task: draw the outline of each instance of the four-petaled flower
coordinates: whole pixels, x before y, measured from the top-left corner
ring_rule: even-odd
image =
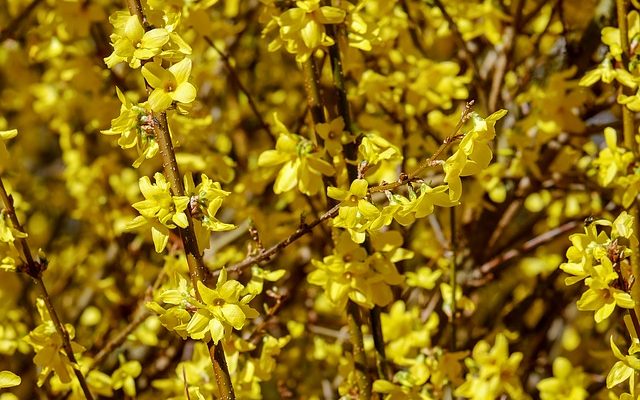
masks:
[[[248,305],[255,295],[251,294],[243,294],[244,286],[236,280],[227,280],[227,271],[223,269],[220,273],[215,289],[208,288],[201,281],[197,281],[197,287],[203,302],[192,301],[197,308],[186,328],[190,337],[194,339],[203,339],[209,333],[214,343],[218,343],[232,329],[241,330],[247,319],[256,317],[260,314]]]
[[[192,67],[192,63],[190,59],[186,58],[165,70],[158,62],[152,62],[145,64],[142,68],[142,74],[151,87],[154,89],[150,95],[148,101],[151,108],[154,112],[162,112],[169,108],[174,101],[181,103],[192,103],[196,96],[196,89],[188,80]]]

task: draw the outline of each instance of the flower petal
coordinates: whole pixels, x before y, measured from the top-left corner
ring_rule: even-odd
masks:
[[[184,58],[183,60],[169,67],[169,71],[175,78],[178,85],[187,81],[191,72],[192,66],[192,61],[188,58]]]
[[[169,93],[172,99],[178,102],[185,103],[191,103],[195,99],[197,94],[196,89],[192,84],[187,82],[182,82],[184,83],[179,84],[177,88],[172,92]]]
[[[155,62],[145,64],[142,68],[142,73],[147,82],[154,88],[163,88],[165,82],[169,82],[173,79],[173,75],[163,68],[159,64]]]

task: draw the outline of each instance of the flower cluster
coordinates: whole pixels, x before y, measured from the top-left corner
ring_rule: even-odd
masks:
[[[588,289],[582,295],[577,303],[578,309],[595,311],[594,317],[596,322],[604,320],[612,314],[616,306],[629,309],[635,307],[635,302],[630,293],[630,270],[629,259],[632,250],[629,246],[637,245],[637,238],[633,229],[634,224],[633,219],[628,213],[622,212],[613,222],[606,220],[597,220],[586,226],[584,234],[575,234],[570,236],[572,245],[567,251],[568,262],[561,264],[560,268],[567,273],[574,276],[566,278],[565,283],[571,285],[583,280]],[[600,226],[611,227],[611,235],[597,228]]]
[[[283,47],[290,53],[295,54],[298,62],[305,62],[316,49],[333,45],[334,41],[326,32],[324,25],[329,24],[338,24],[344,21],[346,13],[340,8],[320,5],[320,0],[301,0],[296,2],[296,6],[287,10],[278,16],[274,16],[272,21],[264,28],[263,36],[277,27],[278,35],[269,45],[269,51],[275,51]]]
[[[455,390],[455,395],[476,400],[499,398],[505,394],[514,399],[523,398],[524,394],[518,375],[518,369],[524,354],[517,352],[509,354],[507,337],[503,334],[497,334],[493,347],[484,340],[477,343],[472,352],[472,357],[464,360],[471,372],[466,376],[466,381]]]
[[[335,250],[332,255],[324,257],[322,261],[312,260],[315,269],[309,274],[307,279],[310,283],[323,287],[327,298],[340,310],[344,310],[348,299],[364,307],[371,308],[375,305],[383,306],[389,304],[393,299],[391,285],[399,285],[404,279],[398,272],[394,263],[411,257],[412,253],[400,248],[401,238],[396,237],[397,232],[390,232],[385,237],[375,242],[375,248],[382,250],[368,255],[366,250],[351,240],[348,234],[343,233],[337,238]]]
[[[240,282],[233,280],[228,280],[226,270],[221,270],[214,290],[197,281],[197,288],[200,298],[195,297],[195,291],[189,288],[186,280],[178,275],[178,283],[176,288],[164,290],[158,297],[159,301],[170,306],[166,309],[157,302],[149,302],[146,306],[159,315],[161,321],[166,328],[175,332],[184,338],[212,340],[216,344],[226,336],[230,334],[233,329],[240,330],[245,324],[248,318],[255,318],[260,314],[248,304],[256,295],[248,292]]]

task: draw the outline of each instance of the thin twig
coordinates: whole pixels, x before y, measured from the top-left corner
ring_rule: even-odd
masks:
[[[34,0],[29,4],[8,24],[6,28],[0,31],[0,43],[10,38],[14,38],[21,23],[26,20],[33,11],[43,0]]]
[[[392,379],[392,371],[387,358],[384,342],[381,320],[381,308],[376,305],[371,309],[369,313],[371,324],[371,328],[374,345],[378,358],[378,373],[380,379]]]
[[[332,68],[333,82],[337,93],[338,101],[338,111],[344,122],[345,126],[351,137],[351,141],[343,146],[343,151],[346,162],[349,181],[357,180],[357,168],[356,164],[358,155],[358,143],[360,138],[358,136],[352,120],[350,107],[345,86],[345,82],[339,45],[341,41],[340,30],[333,25],[326,25],[328,35],[334,39],[335,44],[329,48],[329,55]]]
[[[85,396],[88,400],[92,400],[93,397],[83,374],[80,369],[74,354],[69,334],[60,319],[52,303],[44,282],[42,278],[42,274],[45,268],[45,264],[34,259],[28,243],[25,237],[21,237],[17,239],[19,249],[27,262],[21,270],[31,277],[41,294],[53,324],[62,341],[62,346],[71,365],[77,379]],[[12,196],[8,195],[1,177],[0,178],[0,197],[4,205],[6,213],[15,229],[21,232],[25,232],[17,217],[14,207]]]
[[[488,103],[489,112],[494,112],[498,106],[499,96],[503,85],[504,79],[509,63],[513,57],[514,44],[518,30],[523,8],[520,0],[514,0],[513,8],[515,11],[514,23],[505,30],[504,43],[495,65],[494,74],[492,80],[491,89],[489,94]]]
[[[262,261],[267,260],[303,236],[312,231],[314,227],[327,220],[336,216],[339,211],[339,205],[336,205],[325,213],[317,220],[311,223],[301,223],[298,227],[295,232],[271,247],[254,255],[247,257],[242,261],[227,268],[227,272],[236,272]],[[214,275],[219,274],[219,271],[215,271]]]
[[[165,275],[165,270],[162,269],[151,286],[147,290],[143,298],[139,301],[133,318],[127,325],[105,344],[99,352],[93,357],[92,366],[93,367],[99,366],[112,352],[125,342],[129,334],[130,334],[142,324],[146,319],[152,315],[150,311],[146,309],[145,304],[153,298],[153,293],[159,287],[161,282]]]
[[[339,211],[339,203],[323,214],[316,221],[309,223],[301,223],[294,232],[274,245],[256,254],[250,255],[243,260],[226,268],[228,272],[238,272],[252,265],[269,259],[294,242],[303,236],[311,232],[314,227],[327,220],[336,216]],[[405,175],[396,182],[369,187],[369,193],[381,192],[387,190],[392,190],[414,179],[426,168],[437,164],[438,157],[445,151],[448,146],[461,138],[457,133],[463,124],[461,121],[456,129],[456,134],[451,136],[445,140],[432,156],[425,160],[411,175]],[[213,277],[219,275],[219,271],[212,272]]]
[[[221,58],[233,82],[240,91],[246,96],[249,106],[263,129],[269,134],[271,138],[275,138],[276,136],[271,130],[269,125],[266,122],[259,111],[255,101],[246,87],[240,79],[230,60],[229,56],[218,48],[213,41],[213,40],[206,36],[203,36],[204,40],[216,51]]]
[[[474,103],[473,99],[466,104],[461,117],[453,133],[445,139],[438,149],[427,159],[420,164],[414,171],[409,174],[401,174],[398,181],[373,187],[369,189],[369,193],[381,192],[394,189],[402,185],[410,182],[414,180],[426,169],[434,166],[440,163],[439,156],[452,144],[462,139],[464,135],[459,134],[460,130],[471,114],[471,108]]]
[[[523,245],[518,248],[511,249],[493,258],[482,265],[475,271],[472,279],[466,282],[466,286],[473,287],[481,286],[493,278],[487,275],[492,273],[496,268],[517,257],[521,256],[534,250],[540,246],[547,243],[556,238],[572,230],[581,225],[582,221],[569,221],[557,227],[526,241]]]

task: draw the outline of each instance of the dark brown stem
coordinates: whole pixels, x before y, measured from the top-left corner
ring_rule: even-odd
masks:
[[[338,101],[338,111],[344,122],[347,130],[352,135],[352,140],[344,146],[343,150],[347,165],[348,176],[350,181],[357,179],[357,166],[356,164],[358,156],[358,140],[355,129],[352,122],[351,113],[346,90],[339,44],[340,40],[339,36],[340,32],[334,25],[327,25],[326,28],[328,35],[334,38],[335,45],[329,47],[329,54],[332,68],[333,82],[337,93]]]
[[[307,102],[314,124],[323,123],[325,122],[325,117],[319,87],[320,86],[318,69],[314,57],[310,56],[303,64],[304,85],[307,98]]]
[[[24,8],[0,33],[0,43],[10,38],[14,38],[20,25],[26,20],[33,11],[43,0],[34,0]]]
[[[582,224],[580,221],[569,221],[569,222],[535,237],[527,241],[518,248],[511,249],[497,256],[480,266],[475,272],[473,279],[465,283],[470,287],[475,287],[482,286],[492,278],[486,276],[491,273],[497,268],[507,262],[515,258],[532,251],[542,245],[551,241],[559,236],[571,231]]]
[[[176,196],[185,196],[182,178],[178,166],[165,112],[158,113],[153,112],[153,126],[156,139],[162,159],[164,174],[170,185],[172,194]],[[188,224],[187,228],[178,228],[186,255],[191,282],[197,299],[202,300],[198,289],[197,282],[200,281],[206,284],[209,273],[205,265],[199,248],[191,214],[187,208],[186,212]],[[228,370],[225,356],[221,342],[214,344],[210,341],[207,342],[220,397],[226,400],[236,399]],[[148,28],[140,0],[126,0],[131,14],[136,15],[148,31]],[[150,85],[145,81],[147,92],[151,91]]]
[[[380,379],[386,379],[390,380],[392,378],[391,371],[386,355],[384,340],[381,322],[381,310],[379,306],[374,306],[370,311],[369,315],[370,315],[371,328],[374,345],[377,354],[378,364],[378,374]]]
[[[299,225],[295,232],[271,247],[262,251],[255,255],[246,258],[242,261],[227,268],[227,272],[236,272],[262,261],[267,260],[303,236],[312,231],[314,227],[327,220],[336,216],[339,210],[339,205],[336,205],[328,211],[323,214],[319,219],[311,223],[304,223]],[[220,272],[214,272],[215,275]]]
[[[350,300],[347,302],[347,313],[348,327],[350,334],[350,341],[353,347],[353,355],[356,373],[356,380],[359,392],[359,398],[364,399],[370,399],[372,394],[372,384],[371,379],[368,373],[367,361],[361,325],[360,310],[357,304]]]
[[[74,354],[69,335],[64,325],[61,321],[53,305],[50,297],[42,278],[42,273],[45,267],[43,263],[35,261],[27,241],[25,237],[17,238],[19,250],[21,251],[26,261],[23,271],[32,278],[42,297],[53,324],[62,341],[62,346],[71,365],[77,379],[87,400],[92,400],[93,397],[83,374],[80,370],[79,366]],[[13,199],[6,191],[2,178],[0,176],[0,197],[4,205],[7,214],[14,228],[20,232],[24,232],[16,214],[13,203]]]
[[[496,63],[489,96],[488,101],[488,108],[489,112],[495,112],[499,104],[499,98],[507,68],[513,56],[514,43],[522,14],[522,8],[521,0],[514,0],[512,9],[515,11],[514,21],[512,25],[506,28],[505,32],[504,45],[501,50]]]
[[[209,347],[210,357],[213,363],[214,374],[220,394],[220,398],[224,400],[234,400],[235,396],[227,364],[223,346],[221,341],[214,345],[209,341]]]

